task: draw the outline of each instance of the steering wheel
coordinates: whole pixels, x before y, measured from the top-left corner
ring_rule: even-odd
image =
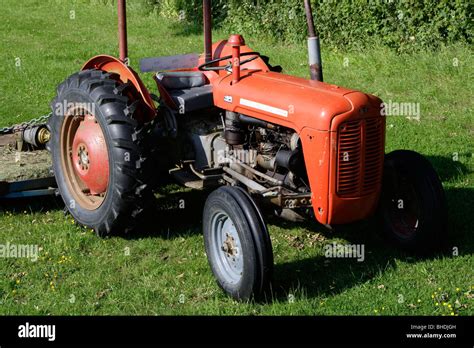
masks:
[[[198,66],[198,70],[203,71],[216,71],[229,69],[232,65],[230,62],[227,65],[214,67],[210,66],[218,62],[230,59],[232,59],[232,55],[227,55],[229,56],[226,56],[211,60],[202,64]],[[259,52],[246,52],[240,54],[240,57],[245,56],[250,56],[252,55],[255,56],[239,62],[241,66],[256,59],[261,56]]]

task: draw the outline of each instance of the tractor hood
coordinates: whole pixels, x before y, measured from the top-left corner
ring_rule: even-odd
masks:
[[[356,91],[317,81],[309,80],[279,73],[250,70],[242,70],[242,77],[237,84],[232,85],[232,76],[228,75],[213,81],[213,92],[214,102],[217,106],[227,110],[251,116],[294,129],[299,132],[305,127],[310,127],[316,130],[330,131],[332,119],[336,116],[364,106],[355,104],[367,104],[371,98],[376,103],[377,98]]]

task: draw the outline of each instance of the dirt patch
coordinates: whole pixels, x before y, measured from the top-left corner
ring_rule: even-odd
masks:
[[[15,181],[48,177],[52,175],[50,173],[51,163],[51,154],[46,150],[40,150],[28,152],[21,152],[10,146],[3,147],[0,147],[0,181],[9,181],[7,182]]]
[[[323,235],[319,233],[312,232],[310,233],[306,233],[302,235],[285,235],[285,237],[289,242],[291,246],[299,250],[303,250],[306,247],[312,247],[317,244],[320,243],[324,242],[326,239]]]

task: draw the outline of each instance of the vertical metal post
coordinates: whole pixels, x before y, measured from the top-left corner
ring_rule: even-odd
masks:
[[[126,14],[126,0],[118,0],[118,25],[119,47],[119,57],[122,62],[126,62],[128,55],[127,35]]]
[[[238,83],[240,79],[240,47],[245,45],[245,43],[244,38],[240,35],[236,34],[232,34],[229,38],[226,44],[232,47],[232,85],[234,85]]]
[[[320,46],[319,38],[315,30],[311,5],[310,0],[304,0],[305,10],[307,22],[308,32],[308,55],[310,70],[310,75],[312,80],[323,81],[323,74],[321,57]]]
[[[205,58],[205,62],[211,61],[212,57],[212,29],[211,6],[211,0],[203,0],[203,14],[204,34],[204,38]]]

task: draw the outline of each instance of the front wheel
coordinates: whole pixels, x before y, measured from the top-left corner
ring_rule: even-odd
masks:
[[[236,187],[221,187],[210,194],[205,204],[203,218],[204,239],[206,252],[211,269],[220,287],[232,297],[238,300],[260,299],[270,287],[273,265],[273,257],[271,243],[267,229],[259,211],[252,199],[243,189]]]
[[[379,205],[378,216],[382,231],[386,238],[400,248],[419,253],[427,253],[439,250],[443,247],[446,241],[447,207],[444,191],[440,179],[429,161],[424,157],[416,152],[404,150],[397,150],[386,155],[385,160],[382,192]]]

